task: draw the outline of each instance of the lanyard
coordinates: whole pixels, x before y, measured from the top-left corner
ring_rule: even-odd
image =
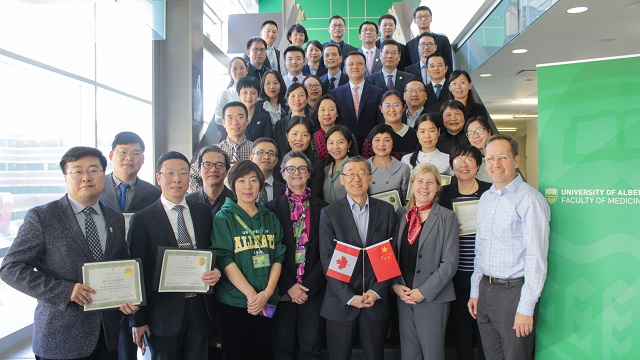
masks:
[[[261,220],[261,225],[260,232],[259,236],[256,236],[252,230],[245,224],[237,214],[234,214],[236,220],[252,237],[255,243],[258,247],[260,250],[259,244],[261,243],[261,239],[263,238],[264,231],[264,227],[262,223],[262,217]]]

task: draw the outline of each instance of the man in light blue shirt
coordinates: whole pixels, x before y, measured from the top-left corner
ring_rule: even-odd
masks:
[[[487,171],[495,184],[482,195],[478,208],[478,226],[476,236],[476,250],[474,272],[471,279],[471,297],[468,304],[471,315],[477,319],[484,351],[488,359],[533,359],[534,342],[534,322],[538,312],[537,304],[546,279],[550,213],[550,209],[543,196],[536,190],[524,182],[516,170],[519,164],[518,145],[511,137],[504,135],[495,135],[488,139],[485,148]]]

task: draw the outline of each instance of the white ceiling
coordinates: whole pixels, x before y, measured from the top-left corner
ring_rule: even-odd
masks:
[[[492,116],[506,114],[537,115],[537,94],[536,65],[560,62],[635,54],[640,53],[640,0],[560,0],[536,20],[518,36],[494,55],[471,74],[474,86]],[[525,119],[508,121],[494,119],[499,126],[513,126],[518,127],[517,135],[524,135],[526,124]],[[568,14],[566,10],[578,6],[586,6],[590,10],[579,14]],[[513,102],[523,98],[534,99],[534,104],[518,104]],[[511,50],[524,48],[529,51],[524,54],[513,54]],[[492,77],[479,77],[486,73],[491,73]]]

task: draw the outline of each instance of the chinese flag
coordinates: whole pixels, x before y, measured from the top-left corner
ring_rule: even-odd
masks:
[[[362,249],[339,241],[338,240],[326,275],[341,281],[349,283],[356,264],[359,254]]]
[[[390,243],[390,238],[380,243],[370,246],[365,249],[369,258],[378,282],[380,282],[402,275],[394,253]]]

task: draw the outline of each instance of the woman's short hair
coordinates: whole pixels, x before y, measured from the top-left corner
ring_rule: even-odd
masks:
[[[310,160],[303,152],[296,150],[292,150],[287,153],[283,158],[281,164],[281,172],[284,172],[287,166],[287,162],[291,159],[295,158],[299,158],[303,159],[306,163],[306,165],[310,174],[313,172],[313,168],[312,164]]]
[[[260,82],[255,77],[249,76],[245,76],[241,78],[237,81],[236,87],[236,91],[239,95],[241,89],[248,88],[253,88],[257,90],[258,92],[260,89]]]
[[[308,98],[308,92],[305,86],[301,83],[292,83],[288,88],[286,93],[285,98],[288,99],[292,92],[298,89],[298,88],[302,88],[304,91],[306,97]]]
[[[307,119],[303,116],[292,116],[287,124],[286,128],[285,129],[285,134],[288,134],[292,128],[299,124],[304,125],[311,136],[313,135],[313,130],[311,125]]]
[[[430,173],[434,175],[436,181],[437,187],[437,192],[434,198],[434,202],[438,202],[440,193],[442,180],[438,168],[433,165],[429,163],[422,163],[415,166],[411,172],[410,179],[410,184],[413,184],[416,178],[424,174]],[[407,209],[411,209],[415,204],[415,194],[412,193],[410,199],[407,204]]]
[[[478,167],[482,164],[482,154],[479,149],[474,146],[470,144],[458,144],[453,147],[450,153],[449,159],[449,163],[452,169],[453,167],[453,160],[459,156],[470,156],[474,158]]]
[[[324,94],[317,99],[312,109],[310,116],[310,120],[314,130],[320,129],[320,125],[318,117],[319,108],[321,103],[326,99],[330,100],[335,104],[337,112],[336,120],[334,126],[342,123],[340,108],[337,101],[333,95],[329,94]]]
[[[231,169],[228,175],[228,182],[231,189],[236,194],[235,183],[238,179],[251,174],[255,173],[259,180],[260,186],[260,190],[263,190],[265,180],[264,175],[260,169],[258,165],[249,160],[241,160],[234,165]]]
[[[468,131],[468,128],[471,123],[475,122],[479,122],[482,127],[487,131],[488,131],[491,137],[492,133],[492,130],[488,120],[481,116],[476,116],[467,120],[464,127],[464,130],[465,136]]]
[[[288,29],[287,34],[287,40],[288,40],[290,44],[292,44],[291,37],[294,31],[296,32],[303,33],[304,35],[304,40],[303,44],[309,41],[307,32],[304,26],[303,26],[299,24],[294,24]]]
[[[396,133],[395,132],[391,126],[387,124],[378,124],[371,130],[367,136],[367,138],[371,143],[376,135],[388,133],[390,135],[391,135],[392,142],[395,140],[394,137]]]

